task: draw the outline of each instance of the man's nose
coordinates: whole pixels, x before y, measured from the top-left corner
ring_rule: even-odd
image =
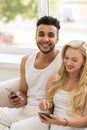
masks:
[[[47,35],[44,36],[44,41],[48,41],[49,39]]]

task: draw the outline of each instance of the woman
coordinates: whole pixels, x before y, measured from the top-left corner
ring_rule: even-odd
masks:
[[[87,76],[87,44],[83,41],[75,40],[77,41],[72,41],[65,45],[62,50],[62,63],[60,68],[58,72],[53,75],[48,79],[47,85],[46,89],[47,87],[46,99],[42,100],[40,103],[40,109],[43,110],[49,111],[49,110],[53,109],[53,114],[50,114],[50,119],[49,117],[42,114],[39,116],[41,120],[41,122],[48,124],[50,124],[50,130],[84,130],[87,126]]]

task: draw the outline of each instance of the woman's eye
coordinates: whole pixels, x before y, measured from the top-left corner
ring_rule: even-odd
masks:
[[[66,60],[70,58],[66,57],[64,59]]]
[[[77,60],[75,59],[73,59],[73,62],[77,62]]]

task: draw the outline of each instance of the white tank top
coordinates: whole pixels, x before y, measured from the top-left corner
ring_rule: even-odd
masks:
[[[41,70],[35,68],[34,66],[34,62],[37,55],[37,52],[35,52],[30,56],[29,57],[26,63],[25,68],[26,81],[29,88],[28,91],[27,96],[29,97],[28,100],[28,104],[31,105],[36,106],[39,101],[43,98],[44,98],[45,94],[45,86],[49,76],[55,71],[58,69],[61,63],[61,55],[59,52],[58,54],[52,62],[52,63],[47,66],[47,67],[43,69],[39,69]]]
[[[24,108],[25,114],[27,113],[27,115],[31,116],[36,115],[38,110],[39,110],[39,106],[38,105],[41,99],[45,98],[45,89],[46,83],[50,75],[56,71],[59,67],[61,63],[61,52],[59,53],[58,54],[55,58],[46,68],[42,69],[39,69],[41,70],[35,68],[34,66],[34,62],[37,55],[37,52],[35,52],[31,54],[27,60],[25,67],[25,72],[26,80],[28,87],[27,98],[28,96],[27,100],[27,104]]]
[[[71,110],[72,104],[71,98],[69,96],[69,92],[64,90],[62,90],[60,91],[54,95],[53,101],[54,103],[55,108],[54,106],[54,112],[53,113],[60,118],[67,118],[67,119],[71,118],[72,119],[80,117],[80,115],[76,116],[70,116],[68,115],[68,111]],[[79,128],[71,127],[65,126],[67,127],[55,125],[51,125],[50,130],[87,130],[84,128]]]

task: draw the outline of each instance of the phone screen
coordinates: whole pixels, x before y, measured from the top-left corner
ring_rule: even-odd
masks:
[[[17,98],[18,97],[15,91],[11,90],[12,89],[5,88],[7,92],[9,92],[11,94],[16,94],[11,98]]]
[[[50,115],[50,113],[46,112],[38,112],[41,117],[43,117],[40,115],[44,115],[50,118],[51,118]]]

